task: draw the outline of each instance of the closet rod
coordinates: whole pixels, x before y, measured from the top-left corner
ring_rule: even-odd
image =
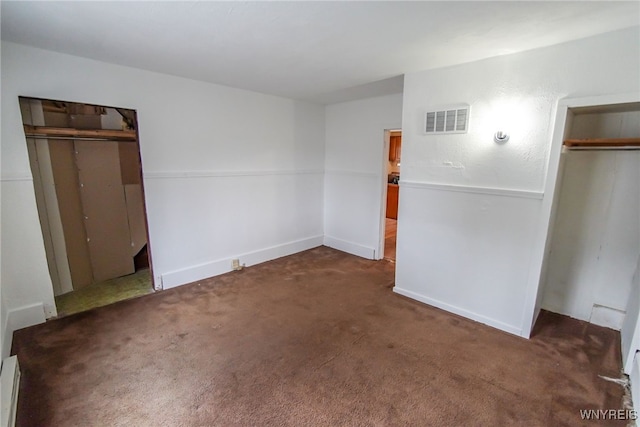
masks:
[[[619,146],[623,147],[634,146],[640,146],[640,138],[592,138],[576,139],[572,138],[564,140],[563,145],[573,147],[602,147]]]
[[[30,135],[34,137],[38,135],[46,137],[83,138],[97,138],[109,140],[113,139],[118,140],[136,140],[136,131],[130,130],[91,129],[60,128],[56,127],[38,126],[24,125],[25,135]]]
[[[51,136],[32,134],[25,134],[26,138],[40,139],[57,140],[70,140],[91,141],[114,142],[137,142],[134,140],[128,139],[106,138],[81,137],[73,137]]]
[[[573,146],[563,146],[563,152],[572,151],[636,151],[640,150],[640,146],[600,146],[602,147],[594,146],[589,147]]]

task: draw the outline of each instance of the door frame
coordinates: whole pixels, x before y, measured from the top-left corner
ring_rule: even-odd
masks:
[[[544,289],[543,283],[546,267],[545,256],[549,249],[553,226],[553,222],[557,204],[557,198],[560,182],[562,144],[570,130],[571,120],[571,113],[570,109],[584,107],[600,107],[619,104],[634,103],[640,102],[640,92],[576,98],[567,98],[559,100],[556,107],[555,120],[552,124],[553,134],[550,150],[543,196],[536,236],[534,242],[525,298],[525,306],[523,312],[521,333],[524,337],[529,338],[539,314],[542,297]]]
[[[383,130],[383,155],[381,167],[381,183],[380,200],[379,235],[378,247],[376,253],[376,259],[379,260],[384,259],[385,238],[386,224],[386,211],[388,182],[387,165],[389,161],[390,143],[390,136],[391,132],[402,132],[402,128],[388,128]]]
[[[133,108],[121,107],[116,107],[89,102],[60,100],[55,100],[48,98],[43,98],[32,96],[19,96],[19,99],[29,100],[29,102],[36,101],[52,101],[73,104],[82,104],[119,110],[119,109],[132,111],[135,118],[135,122],[137,162],[139,167],[139,174],[144,216],[145,231],[147,242],[147,255],[149,266],[149,272],[151,281],[151,285],[154,290],[162,290],[162,285],[156,279],[153,273],[152,248],[151,247],[148,216],[148,211],[145,190],[144,174],[141,149],[140,141],[139,124],[137,110]],[[48,207],[37,205],[38,214],[41,215],[40,209]],[[56,253],[52,255],[54,260],[62,254]],[[28,145],[29,137],[25,137],[26,144]],[[69,137],[68,139],[73,140],[78,138]],[[47,254],[47,260],[49,263],[49,254]],[[47,231],[42,230],[43,234]],[[66,258],[66,252],[63,254]],[[66,259],[62,262],[68,262]],[[48,141],[47,138],[42,140]],[[34,175],[34,180],[37,178]],[[37,191],[34,187],[34,192]]]

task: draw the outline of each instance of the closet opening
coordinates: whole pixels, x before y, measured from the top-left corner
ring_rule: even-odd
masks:
[[[640,101],[617,104],[588,106],[569,106],[564,127],[564,135],[558,167],[541,279],[540,308],[621,332],[623,359],[635,352],[629,338],[638,334],[639,316],[638,278],[640,267]]]
[[[65,316],[149,293],[154,292],[139,145],[136,110],[72,102],[20,97],[20,104],[39,217],[58,315]]]

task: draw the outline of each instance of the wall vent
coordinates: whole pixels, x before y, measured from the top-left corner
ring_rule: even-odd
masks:
[[[425,115],[424,130],[425,134],[447,134],[466,133],[468,129],[470,105],[456,105],[454,106],[443,107],[432,111],[427,111]]]

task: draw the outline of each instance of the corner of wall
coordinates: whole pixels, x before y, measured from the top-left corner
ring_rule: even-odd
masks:
[[[45,311],[43,303],[36,303],[10,310],[6,314],[4,323],[4,327],[2,339],[2,358],[8,357],[10,355],[14,331],[31,326],[32,326],[46,322],[45,315]]]
[[[232,260],[237,258],[241,265],[248,266],[254,265],[314,248],[323,245],[323,236],[313,236],[308,238],[290,242],[242,254],[189,267],[180,270],[165,273],[160,276],[163,289],[169,289],[209,277],[220,275],[232,271]]]
[[[367,247],[356,243],[344,240],[331,236],[325,235],[323,244],[328,247],[335,249],[354,255],[364,258],[373,260],[376,259],[376,252],[374,248]]]
[[[8,327],[8,322],[5,320],[3,324],[2,333],[2,339],[1,346],[2,344],[1,352],[2,350],[1,359],[3,360],[10,355],[10,353],[12,342],[13,331],[10,331]]]

